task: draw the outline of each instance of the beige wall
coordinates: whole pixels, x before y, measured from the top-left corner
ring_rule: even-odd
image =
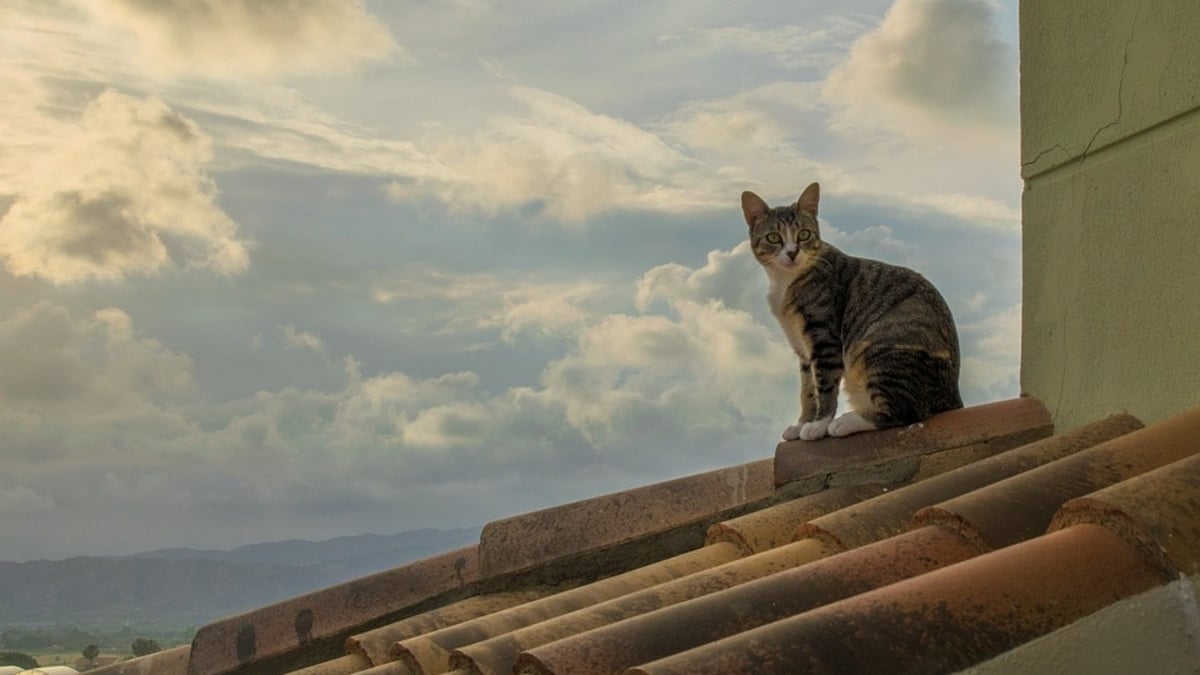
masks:
[[[1023,266],[1022,391],[1045,402],[1062,430],[1123,409],[1149,423],[1200,403],[1200,3],[1196,0],[1020,0],[1023,213]]]

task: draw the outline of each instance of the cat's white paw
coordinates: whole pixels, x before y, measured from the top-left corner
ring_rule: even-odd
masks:
[[[791,430],[794,434],[793,439],[798,437],[800,441],[816,441],[826,437],[826,431],[829,427],[829,423],[832,417],[828,417],[823,419],[817,419],[794,426],[788,426],[787,430],[784,434]]]
[[[828,424],[828,435],[836,437],[842,437],[862,432],[876,429],[875,425],[868,421],[863,416],[856,412],[850,411],[838,417]]]
[[[802,421],[797,423],[798,424],[787,427],[784,431],[782,435],[783,440],[788,441],[798,440],[802,436],[800,436],[803,425]]]

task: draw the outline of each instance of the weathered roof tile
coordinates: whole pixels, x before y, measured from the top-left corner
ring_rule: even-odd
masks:
[[[1189,455],[1197,450],[1196,439],[1200,437],[1200,408],[1127,434],[976,491],[943,502],[919,514],[916,521],[963,528],[965,535],[977,538],[991,548],[999,548],[1044,532],[1061,505],[1068,500],[1137,475]]]
[[[819,477],[828,485],[877,482],[901,482],[912,478],[921,471],[923,458],[935,464],[944,460],[939,456],[947,452],[962,453],[975,459],[1025,444],[1052,434],[1053,425],[1049,414],[1039,402],[1030,398],[1018,398],[940,413],[921,424],[840,438],[826,438],[819,441],[792,441],[779,444],[775,452],[774,478],[776,485]]]
[[[207,625],[199,630],[192,643],[187,672],[191,675],[213,675],[247,669],[251,664],[264,672],[281,672],[336,656],[350,633],[378,626],[394,619],[395,615],[423,602],[463,592],[479,578],[477,547],[467,547],[318,591]]]
[[[484,575],[493,575],[525,569],[559,558],[612,546],[646,535],[665,531],[712,517],[715,513],[769,498],[773,491],[771,460],[762,460],[660,483],[496,521],[485,526],[481,534],[480,553]]]
[[[1123,539],[1101,526],[1080,525],[1046,535],[799,614],[704,646],[629,670],[630,675],[694,675],[736,673],[906,673],[953,672],[1076,620],[1111,603],[1169,581],[1169,577]]]
[[[979,552],[955,532],[932,526],[828,557],[759,579],[529,650],[517,662],[518,673],[595,675],[614,672],[689,649],[835,601],[971,557]],[[806,546],[818,545],[814,540],[804,540]]]
[[[1183,575],[1200,574],[1200,455],[1194,455],[1066,503],[1052,521],[1051,530],[1083,523],[1098,523],[1124,535],[1171,571]],[[1196,445],[1200,439],[1200,431],[1191,434],[1191,442]]]
[[[844,548],[851,548],[892,536],[905,530],[915,512],[923,508],[997,482],[1018,475],[1022,472],[1071,454],[1139,427],[1137,420],[1128,416],[1117,416],[1013,449],[882,495],[798,525],[794,538],[813,537],[836,543]],[[1043,532],[1045,525],[1043,521],[1037,532]]]

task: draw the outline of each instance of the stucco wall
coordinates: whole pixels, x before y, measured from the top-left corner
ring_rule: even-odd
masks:
[[[1200,37],[1200,5],[1194,0],[1022,0],[1020,4],[1023,212],[1023,262],[1022,391],[1044,402],[1062,430],[1123,409],[1149,423],[1200,403]]]

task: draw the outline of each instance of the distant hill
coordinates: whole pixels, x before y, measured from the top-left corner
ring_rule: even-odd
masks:
[[[446,530],[420,530],[392,535],[363,534],[316,542],[296,540],[248,545],[229,551],[199,550],[185,548],[165,549],[116,558],[80,557],[57,561],[0,562],[0,624],[87,623],[115,621],[160,622],[175,625],[196,625],[477,542],[480,528]]]

